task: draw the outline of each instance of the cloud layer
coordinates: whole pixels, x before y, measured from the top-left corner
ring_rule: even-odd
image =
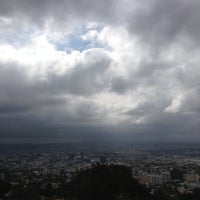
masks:
[[[115,1],[73,0],[50,1],[20,0],[1,0],[0,5],[0,137],[2,142],[17,141],[78,141],[101,137],[110,139],[118,137],[122,139],[142,142],[175,141],[197,141],[200,137],[200,75],[199,38],[200,30],[199,13],[200,3],[196,0],[159,0],[141,1],[119,0]]]

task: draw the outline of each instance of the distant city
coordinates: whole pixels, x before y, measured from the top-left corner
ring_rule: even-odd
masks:
[[[0,177],[1,181],[5,181],[11,184],[11,189],[5,193],[3,199],[14,199],[15,195],[20,195],[17,193],[23,193],[22,189],[38,187],[42,191],[40,195],[40,199],[48,199],[48,190],[49,186],[53,196],[54,195],[59,194],[60,198],[64,198],[62,195],[65,187],[77,170],[90,168],[97,163],[109,165],[122,165],[129,166],[132,172],[132,176],[140,183],[150,190],[149,190],[151,194],[164,187],[167,192],[167,195],[172,198],[177,195],[192,194],[194,190],[200,189],[200,147],[197,145],[192,146],[160,145],[139,146],[131,145],[125,146],[104,145],[92,146],[88,145],[58,144],[31,144],[21,145],[1,145],[0,152]]]

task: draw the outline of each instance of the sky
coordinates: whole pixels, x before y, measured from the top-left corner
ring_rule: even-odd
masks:
[[[194,0],[99,0],[0,0],[0,143],[51,142],[111,141],[154,142],[200,142],[200,19],[200,0]]]

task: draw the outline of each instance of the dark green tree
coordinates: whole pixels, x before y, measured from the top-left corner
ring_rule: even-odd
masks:
[[[4,197],[5,194],[11,190],[11,185],[7,182],[0,180],[0,198]]]
[[[94,166],[90,169],[82,170],[78,171],[74,177],[69,185],[69,197],[79,200],[116,200],[120,199],[129,200],[135,199],[140,200],[148,199],[149,191],[145,187],[141,185],[132,177],[130,168],[126,166],[114,165],[109,165],[111,166],[99,164]]]

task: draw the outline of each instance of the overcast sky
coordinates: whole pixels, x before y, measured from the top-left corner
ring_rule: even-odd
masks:
[[[168,141],[185,142],[200,141],[200,0],[194,0],[58,0],[0,0],[0,142],[64,142],[100,139],[109,140],[115,139],[145,142],[160,142]]]

